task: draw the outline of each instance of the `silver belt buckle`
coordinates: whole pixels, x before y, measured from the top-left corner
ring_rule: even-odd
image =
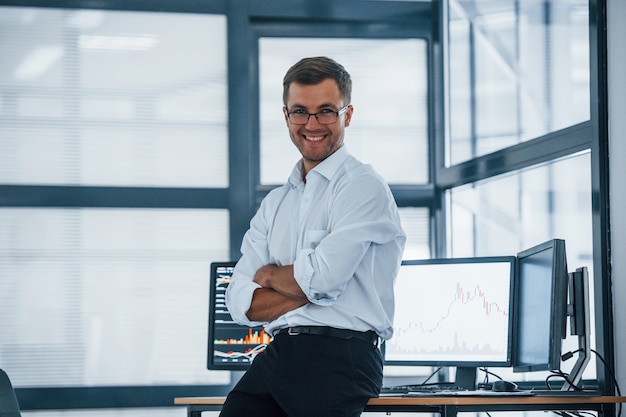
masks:
[[[290,327],[286,330],[288,330],[288,335],[292,336],[299,335],[300,333],[292,329],[295,329],[292,327]]]

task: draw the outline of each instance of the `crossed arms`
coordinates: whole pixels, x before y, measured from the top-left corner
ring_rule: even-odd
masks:
[[[253,281],[262,287],[255,290],[250,307],[246,315],[249,320],[263,322],[271,321],[286,313],[302,306],[309,302],[294,277],[293,265],[280,266],[272,265],[267,265],[260,268],[255,274]]]

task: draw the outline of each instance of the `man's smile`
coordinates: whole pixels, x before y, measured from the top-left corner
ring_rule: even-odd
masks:
[[[317,142],[323,140],[325,137],[325,135],[312,136],[308,135],[303,135],[304,138],[309,141],[313,142]]]

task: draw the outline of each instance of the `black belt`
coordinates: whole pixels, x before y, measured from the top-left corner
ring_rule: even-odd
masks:
[[[339,338],[342,339],[350,339],[354,338],[378,345],[379,339],[377,333],[371,330],[364,332],[345,329],[339,329],[331,327],[319,326],[295,326],[281,329],[275,334],[287,334],[292,336],[301,334],[320,335]]]

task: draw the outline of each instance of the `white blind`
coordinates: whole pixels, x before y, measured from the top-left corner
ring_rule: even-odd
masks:
[[[0,185],[70,185],[78,193],[87,186],[227,188],[228,184],[226,16],[200,14],[131,12],[13,7],[0,8]],[[230,257],[228,209],[144,209],[54,208],[42,207],[0,208],[0,367],[7,371],[16,387],[162,385],[228,383],[228,374],[206,371],[206,353],[209,264]]]
[[[193,14],[73,10],[17,7],[2,7],[0,11],[0,51],[0,183],[27,184],[217,187],[228,187],[226,16]]]
[[[261,38],[259,47],[261,118],[261,184],[280,184],[285,182],[293,166],[300,156],[290,140],[282,111],[282,79],[289,67],[303,57],[325,55],[337,60],[351,75],[353,82],[352,104],[355,108],[351,124],[346,130],[345,144],[352,153],[363,162],[372,164],[389,184],[424,184],[428,182],[428,133],[427,42],[422,39],[367,39]]]
[[[399,211],[402,226],[407,238],[403,255],[403,259],[428,259],[432,257],[430,246],[430,220],[429,215],[430,213],[428,208],[408,207],[401,207]]]
[[[9,372],[15,386],[156,385],[227,383],[227,374],[206,371],[206,350],[210,262],[229,258],[229,213],[225,210],[66,209],[20,209],[2,208],[0,212],[0,347],[0,366]]]

